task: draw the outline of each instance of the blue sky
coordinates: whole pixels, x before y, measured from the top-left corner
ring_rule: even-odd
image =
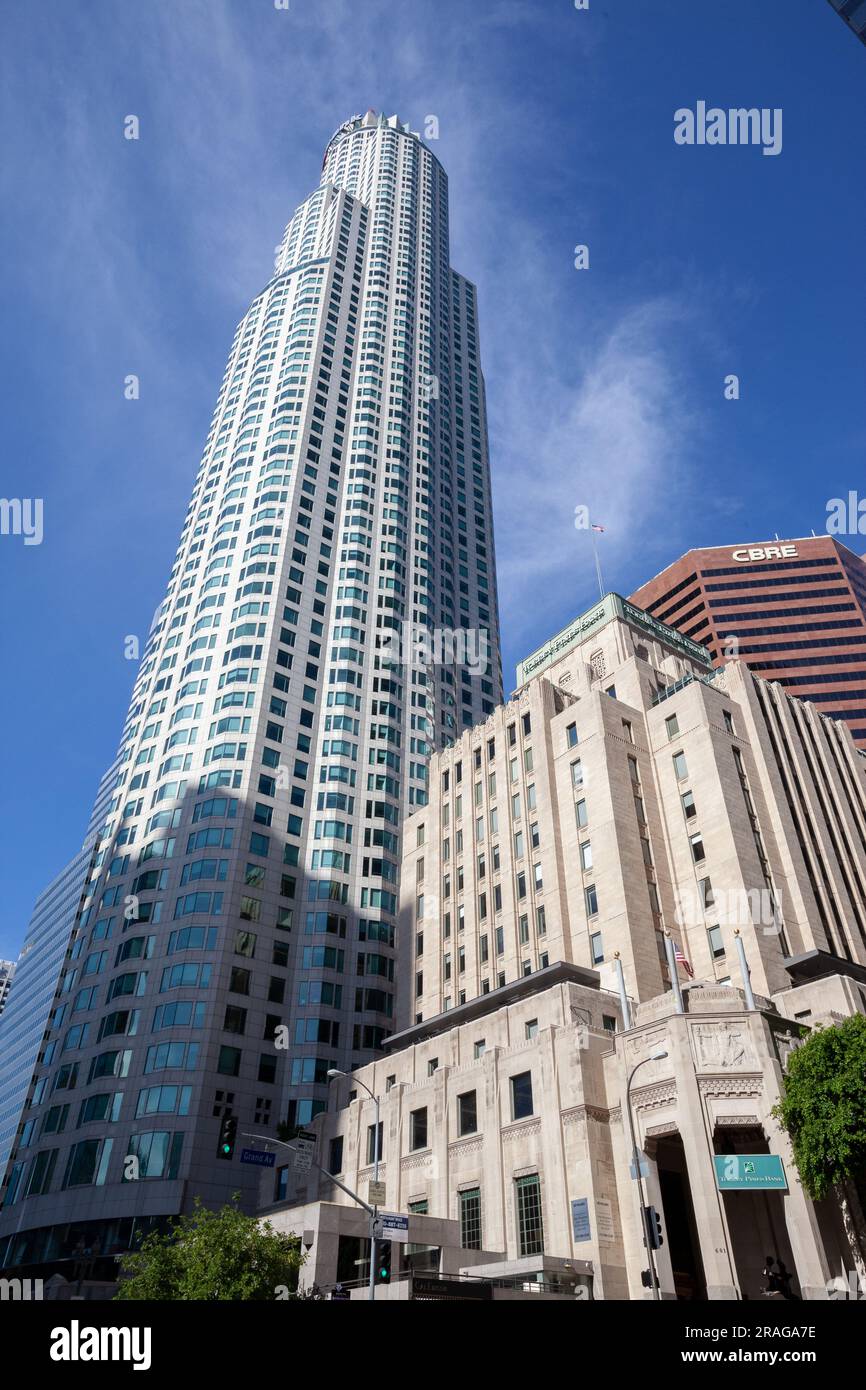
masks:
[[[373,105],[421,127],[429,114],[440,120],[435,150],[450,174],[453,266],[477,282],[489,410],[506,686],[513,682],[515,661],[594,600],[589,540],[572,525],[580,503],[608,528],[600,543],[607,585],[626,593],[689,547],[824,530],[828,498],[862,488],[866,430],[862,271],[866,52],[824,0],[695,2],[691,0],[591,0],[588,12],[564,0],[295,0],[285,12],[268,0],[43,1],[5,9],[1,33],[2,204],[2,496],[45,499],[43,544],[0,535],[3,775],[0,784],[0,955],[16,955],[35,896],[79,846],[99,776],[114,754],[135,672],[123,655],[126,634],[145,636],[169,570],[235,325],[271,272],[273,250],[295,206],[316,187],[324,145],[341,120]],[[673,142],[674,110],[697,104],[783,108],[783,151],[774,158],[753,147],[680,147]],[[126,115],[140,117],[140,140],[122,139]],[[140,377],[140,400],[124,400],[124,376]],[[574,269],[575,245],[590,246],[590,270]],[[740,400],[723,399],[727,374],[740,376]]]

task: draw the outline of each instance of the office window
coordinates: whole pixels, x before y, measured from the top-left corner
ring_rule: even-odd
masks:
[[[516,1120],[533,1115],[532,1072],[526,1072],[511,1077],[511,1089],[512,1119]]]
[[[374,1124],[367,1127],[367,1164],[375,1164],[377,1155],[377,1143],[378,1145],[378,1158],[382,1159],[383,1133],[383,1128],[384,1122],[380,1121],[378,1127]]]
[[[461,1247],[467,1249],[480,1250],[482,1247],[481,1230],[480,1187],[460,1191],[459,1198]]]
[[[721,930],[717,924],[708,928],[707,933],[711,952],[713,959],[718,959],[725,956],[725,948],[723,942]]]
[[[329,1149],[328,1172],[335,1175],[342,1171],[343,1161],[343,1136],[337,1136],[330,1141]]]
[[[726,708],[723,712],[723,716],[726,732],[733,735],[735,732],[732,715]]]
[[[422,1149],[427,1147],[428,1137],[427,1108],[423,1107],[410,1113],[410,1150]]]
[[[245,1029],[247,1010],[241,1007],[229,1005],[225,1008],[224,1030],[232,1032],[236,1034],[243,1034]]]
[[[583,785],[583,772],[581,760],[578,759],[571,764],[571,779],[574,787],[579,787]]]
[[[598,914],[598,900],[596,884],[589,884],[585,890],[585,899],[587,915],[591,917]]]
[[[540,1177],[536,1174],[519,1177],[515,1181],[517,1207],[519,1252],[520,1256],[537,1255],[544,1252],[542,1215],[540,1189]]]
[[[593,861],[592,856],[591,842],[585,841],[579,845],[581,867],[583,871],[591,870]]]
[[[538,1019],[532,1019],[525,1024],[525,1036],[528,1041],[536,1037],[538,1032]]]
[[[275,1054],[268,1053],[264,1054],[260,1054],[257,1076],[258,1081],[268,1084],[275,1084],[276,1080],[277,1064],[277,1058]]]
[[[475,1041],[474,1046],[474,1057],[476,1060],[482,1057],[486,1049],[486,1043],[485,1039],[480,1039]]]
[[[701,863],[706,857],[705,850],[701,834],[697,834],[690,836],[690,842],[694,863]]]
[[[612,1033],[617,1031],[617,1020],[615,1016],[603,1013],[602,1018],[603,1030],[606,1032]]]
[[[460,1136],[477,1132],[477,1092],[473,1090],[457,1096],[458,1122],[458,1132]]]
[[[696,816],[696,809],[693,794],[690,790],[681,795],[681,801],[685,818],[688,820]]]
[[[603,962],[604,958],[604,953],[601,933],[597,932],[590,935],[590,942],[591,960],[593,964],[598,964]]]
[[[665,719],[665,727],[668,739],[670,740],[677,736],[679,732],[678,718],[676,714],[672,714]]]
[[[432,1058],[428,1060],[427,1067],[427,1072],[428,1076],[432,1076],[438,1068],[438,1058]]]
[[[678,780],[685,780],[688,776],[688,770],[685,756],[683,752],[679,752],[673,756],[673,763],[675,774]]]
[[[576,723],[571,723],[566,728],[566,738],[567,746],[570,747],[576,746],[578,742],[578,737]]]
[[[407,1210],[409,1214],[428,1214],[429,1210],[429,1203],[427,1197],[408,1202]]]
[[[224,1045],[220,1047],[218,1062],[218,1070],[222,1075],[238,1076],[240,1070],[241,1050],[236,1048]]]

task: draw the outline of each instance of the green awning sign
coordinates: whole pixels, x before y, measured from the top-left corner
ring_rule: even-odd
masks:
[[[739,1190],[775,1190],[786,1191],[788,1187],[781,1158],[777,1155],[767,1154],[752,1155],[744,1154],[714,1155],[717,1185],[720,1191]]]

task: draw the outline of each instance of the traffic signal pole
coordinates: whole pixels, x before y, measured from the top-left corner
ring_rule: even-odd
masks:
[[[311,1165],[315,1167],[369,1214],[370,1220],[370,1272],[369,1295],[370,1301],[375,1299],[375,1287],[374,1278],[375,1272],[374,1259],[375,1233],[377,1218],[377,1208],[371,1206],[315,1160],[310,1159]],[[244,1137],[259,1140],[266,1144],[274,1144],[286,1148],[295,1153],[300,1152],[296,1145],[267,1136],[244,1132]],[[378,1181],[378,1123],[375,1132],[375,1174]]]
[[[636,1071],[647,1062],[656,1059],[651,1057],[640,1060],[632,1070],[628,1078],[626,1092],[626,1110],[628,1118],[632,1152],[632,1159],[635,1169],[635,1177],[637,1181],[642,1228],[649,1266],[653,1300],[660,1301],[660,1293],[653,1251],[653,1239],[650,1229],[650,1222],[644,1189],[639,1153],[632,1114],[631,1095],[631,1086]]]

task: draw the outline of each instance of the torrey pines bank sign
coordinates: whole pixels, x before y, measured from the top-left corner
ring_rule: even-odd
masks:
[[[644,629],[649,634],[698,663],[709,668],[712,663],[710,655],[704,647],[657,620],[616,593],[609,593],[602,600],[575,620],[542,647],[517,665],[517,683],[518,687],[551,665],[569,650],[615,619],[619,618]]]

